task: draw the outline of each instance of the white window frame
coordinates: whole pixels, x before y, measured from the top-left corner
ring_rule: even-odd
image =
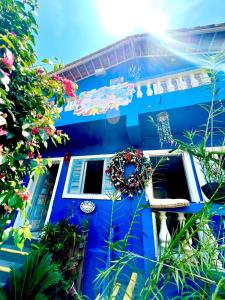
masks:
[[[206,184],[208,182],[205,179],[204,174],[200,165],[198,158],[194,157],[193,158],[195,167],[199,183],[200,187]],[[217,151],[221,150],[221,147],[224,151],[225,147],[225,146],[218,146],[214,147],[206,147],[206,150],[211,151]],[[201,192],[204,202],[208,202],[209,201],[208,199],[202,191],[201,189]]]
[[[165,150],[149,150],[143,151],[144,155],[152,157],[157,156],[171,156],[180,155],[182,158],[184,169],[186,179],[191,200],[192,204],[193,202],[197,203],[201,201],[200,197],[199,196],[197,185],[195,179],[193,170],[190,156],[188,154],[180,152],[179,153],[173,152],[169,152],[172,150],[169,149]],[[159,254],[158,235],[156,223],[156,213],[152,211],[153,234],[154,238],[155,250],[155,255],[158,259]],[[150,181],[148,187],[147,186],[146,191],[147,198],[146,200],[150,202],[153,197],[154,197],[153,192],[153,185],[152,181]]]
[[[107,174],[105,173],[107,165],[106,164],[106,158],[110,158],[114,156],[114,154],[101,154],[103,155],[98,155],[78,156],[71,156],[65,183],[63,192],[62,197],[63,198],[76,199],[80,199],[101,200],[111,200],[109,196],[105,194],[89,194],[85,193],[78,194],[72,193],[68,193],[69,183],[72,169],[73,161],[76,160],[83,160],[84,162],[81,171],[81,189],[83,192],[84,182],[84,176],[86,173],[86,169],[87,161],[94,159],[104,160],[103,173],[102,183],[104,183],[105,176],[107,176]]]
[[[48,222],[51,214],[55,196],[57,189],[59,180],[61,173],[64,158],[62,157],[57,157],[55,158],[51,158],[52,162],[52,164],[57,164],[59,165],[53,190],[52,195],[50,200],[48,209],[46,217],[44,224],[45,226]],[[30,179],[28,184],[27,189],[30,192],[31,196],[31,201],[30,205],[32,205],[32,198],[37,185],[40,177],[41,175],[37,176],[35,176],[34,180]],[[24,219],[19,212],[14,223],[14,228],[18,228],[19,226],[23,226],[24,220]],[[29,205],[26,209],[26,211],[27,213],[30,207]],[[31,234],[33,235],[32,238],[35,238],[35,234]]]
[[[175,152],[169,152],[172,150],[169,149],[165,150],[149,150],[143,151],[144,155],[152,157],[157,156],[179,156],[179,154],[182,158],[184,169],[186,179],[190,196],[190,199],[192,203],[199,203],[201,200],[199,196],[198,190],[195,179],[190,157],[188,154],[180,152],[179,153]],[[153,198],[153,186],[152,182],[149,182],[149,184],[146,190],[147,198],[149,198],[149,199]]]

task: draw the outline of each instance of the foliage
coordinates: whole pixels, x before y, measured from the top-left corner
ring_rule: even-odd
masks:
[[[45,67],[35,67],[36,55],[34,51],[35,41],[35,36],[38,32],[38,28],[35,17],[38,6],[36,0],[19,1],[13,0],[2,0],[0,3],[0,189],[1,193],[0,200],[0,242],[10,236],[14,231],[12,227],[3,234],[5,226],[14,217],[17,210],[24,215],[25,209],[29,202],[30,196],[24,185],[23,181],[26,175],[31,176],[42,174],[51,163],[50,159],[43,159],[41,155],[41,150],[48,147],[48,141],[52,141],[53,144],[60,144],[67,140],[69,137],[60,130],[56,130],[54,126],[54,120],[59,117],[58,106],[63,104],[63,98],[64,94],[74,95],[76,89],[76,85],[68,80],[59,76],[51,76]],[[17,230],[16,245],[22,248],[25,238],[31,238],[29,231],[29,223],[26,221],[24,225]],[[44,59],[42,64],[49,64],[53,66],[53,70],[57,71],[58,66],[50,61]]]
[[[210,105],[204,104],[200,106],[207,112],[208,117],[206,123],[201,128],[190,131],[186,131],[184,135],[185,140],[177,139],[176,140],[177,149],[187,153],[198,159],[200,166],[205,178],[206,182],[211,183],[218,182],[218,191],[225,183],[225,132],[224,127],[218,126],[217,117],[224,113],[224,109],[219,100],[218,102],[218,94],[223,88],[222,84],[224,81],[224,73],[221,73],[221,65],[224,60],[224,54],[218,54],[209,57],[209,65],[210,69],[205,70],[211,78],[211,83],[208,88],[210,89],[211,95],[211,100]],[[217,149],[214,148],[214,137],[220,138],[221,142],[221,146]],[[206,148],[209,146],[213,148],[210,150]]]
[[[61,278],[61,274],[56,264],[52,263],[51,255],[41,248],[33,250],[30,254],[26,259],[22,269],[16,269],[12,270],[10,274],[9,285],[0,291],[0,298],[6,300],[15,300],[19,299],[28,300],[28,299],[45,300],[49,299],[49,294],[48,290],[57,284]]]
[[[119,191],[132,197],[136,194],[141,194],[141,190],[146,186],[146,184],[149,180],[152,173],[151,163],[149,159],[143,156],[143,151],[130,148],[119,152],[114,155],[110,162],[108,169],[106,170],[106,174],[109,176],[115,187]],[[125,176],[125,168],[130,165],[135,165],[135,172],[130,174],[127,179]]]
[[[180,226],[178,221],[176,229],[173,233],[171,231],[172,238],[165,248],[159,245],[159,253],[158,257],[154,259],[150,259],[137,253],[137,251],[132,250],[128,250],[127,246],[130,245],[132,238],[134,243],[137,237],[133,236],[133,231],[143,209],[149,209],[149,207],[144,207],[139,200],[131,221],[130,227],[122,240],[116,241],[108,240],[108,246],[113,252],[112,257],[105,270],[100,270],[96,280],[96,286],[101,292],[102,299],[122,299],[128,284],[132,272],[137,272],[139,280],[136,285],[132,296],[128,297],[130,299],[139,299],[143,300],[154,299],[180,299],[224,299],[225,295],[225,281],[222,267],[225,263],[224,248],[221,238],[224,234],[224,228],[220,227],[223,222],[223,217],[220,218],[220,222],[216,223],[212,221],[212,217],[220,213],[222,207],[215,210],[210,203],[205,204],[204,208],[199,212],[189,216],[184,224]],[[137,261],[149,266],[148,276],[143,276],[143,271],[135,266]],[[110,232],[114,231],[115,208],[113,208],[111,218]],[[121,283],[120,293],[116,298],[112,295],[118,283]],[[212,236],[215,228],[217,233],[216,237]]]
[[[62,284],[66,293],[76,280],[78,278],[80,265],[83,259],[83,258],[79,250],[85,248],[85,236],[79,233],[79,229],[76,225],[70,224],[67,220],[63,220],[55,224],[48,223],[44,228],[43,233],[40,240],[41,244],[48,252],[52,254],[52,259],[55,263],[59,264],[62,275]],[[84,228],[87,229],[87,227]]]
[[[225,299],[225,286],[224,267],[225,263],[224,242],[224,206],[218,206],[214,207],[211,202],[206,202],[201,210],[197,213],[187,215],[185,224],[178,222],[173,232],[170,232],[172,240],[164,245],[159,243],[159,252],[158,257],[150,259],[139,254],[135,251],[126,249],[130,239],[133,238],[132,233],[143,206],[139,202],[133,216],[127,233],[121,241],[112,241],[109,237],[108,246],[114,252],[113,259],[108,264],[105,270],[101,270],[97,277],[97,284],[100,288],[100,294],[103,299],[122,299],[123,297],[132,272],[137,272],[140,279],[131,296],[125,295],[131,299],[139,299],[143,300],[154,299],[186,299],[197,299],[201,300],[210,299]],[[198,158],[205,174],[207,181],[215,181],[222,185],[225,183],[224,166],[224,130],[215,126],[215,118],[222,113],[221,108],[216,106],[216,97],[218,93],[217,82],[218,84],[219,61],[222,55],[210,56],[210,65],[214,68],[206,71],[211,75],[212,83],[209,88],[212,90],[212,97],[210,107],[202,106],[208,113],[208,118],[204,128],[197,129],[186,133],[187,142],[176,139],[178,150],[184,151]],[[222,142],[222,146],[218,151],[213,148],[211,152],[207,151],[207,146],[213,146],[214,134],[220,134]],[[134,269],[134,262],[138,260],[143,262],[149,267],[147,276],[141,276],[143,275],[141,270]],[[110,233],[114,231],[114,209],[112,209]],[[120,283],[122,292],[115,297],[114,291],[118,283]],[[127,281],[122,280],[124,277],[128,279]],[[145,209],[150,209],[146,204]]]

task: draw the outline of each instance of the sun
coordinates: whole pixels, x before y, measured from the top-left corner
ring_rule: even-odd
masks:
[[[168,28],[168,17],[164,10],[162,6],[157,5],[156,0],[96,0],[101,21],[106,31],[113,35],[120,36],[120,37],[128,35],[138,31],[136,30],[152,33],[150,34],[163,35]]]

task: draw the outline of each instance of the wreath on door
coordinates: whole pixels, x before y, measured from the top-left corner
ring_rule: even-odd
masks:
[[[126,194],[130,197],[132,197],[136,194],[140,194],[142,190],[146,187],[148,182],[152,175],[153,170],[151,166],[150,158],[145,157],[142,151],[137,149],[128,148],[128,149],[118,152],[114,155],[109,164],[109,166],[106,171],[106,173],[110,178],[116,189],[122,193]],[[125,168],[132,165],[135,167],[135,171],[131,173],[127,176],[125,176]]]

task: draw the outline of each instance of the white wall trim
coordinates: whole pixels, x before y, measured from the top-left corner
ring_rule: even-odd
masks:
[[[59,158],[52,158],[53,165],[58,163],[59,165],[55,182],[51,198],[49,204],[48,213],[47,211],[46,219],[44,224],[47,224],[49,221],[52,210],[53,205],[55,197],[56,192],[57,190],[60,177],[63,164],[63,162],[64,158],[63,157]]]

